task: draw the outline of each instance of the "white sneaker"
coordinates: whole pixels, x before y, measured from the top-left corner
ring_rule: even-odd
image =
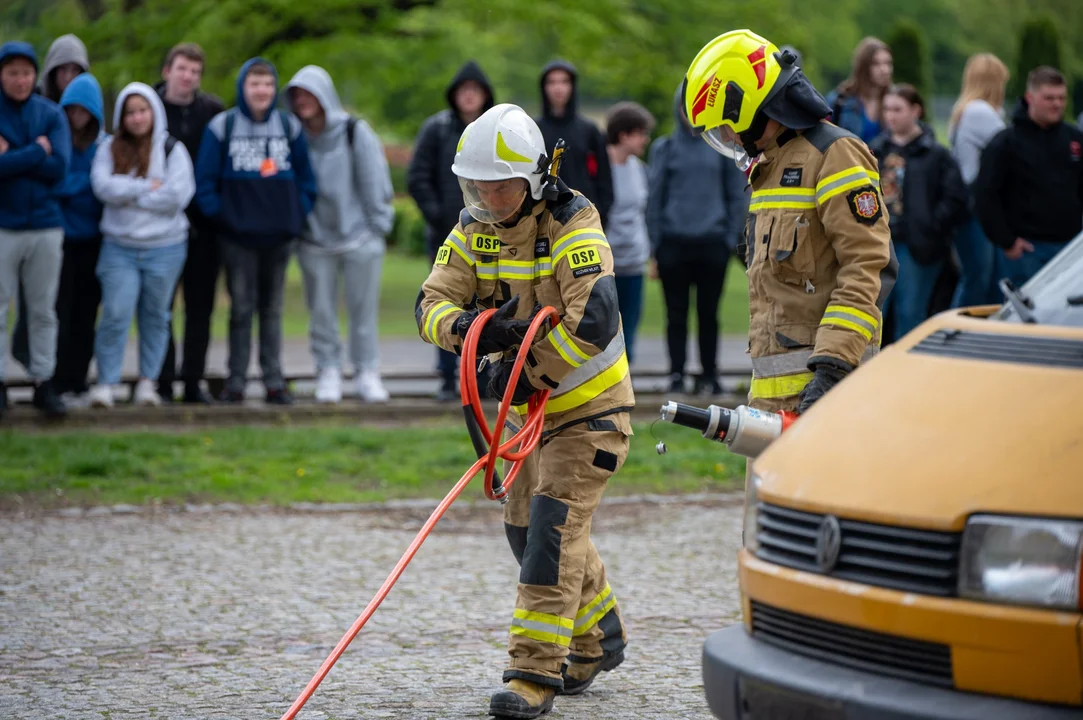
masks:
[[[338,403],[342,400],[341,373],[338,368],[326,368],[321,371],[318,380],[315,396],[317,402],[324,403]]]
[[[379,373],[375,371],[362,371],[359,375],[356,381],[358,394],[365,402],[374,403],[383,403],[388,401],[390,396],[383,384]]]
[[[156,407],[162,405],[162,400],[156,389],[155,384],[147,378],[143,378],[138,381],[133,394],[133,404],[141,406],[151,406]]]
[[[110,385],[96,384],[91,389],[88,394],[89,403],[91,407],[98,408],[110,408],[114,407],[114,400],[113,389]]]

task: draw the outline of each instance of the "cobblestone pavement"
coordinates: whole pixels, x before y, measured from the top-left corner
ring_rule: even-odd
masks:
[[[178,720],[280,718],[375,592],[427,516],[426,510],[396,510],[319,516],[268,512],[233,514],[0,519],[0,717],[13,719],[166,718]],[[498,507],[452,509],[421,549],[392,592],[303,709],[298,718],[485,718],[490,694],[499,689],[517,570],[503,535]],[[608,504],[599,509],[593,531],[627,622],[630,639],[627,661],[580,697],[558,698],[551,718],[634,719],[710,718],[701,684],[700,653],[706,634],[740,619],[734,557],[740,540],[740,495],[692,504]]]

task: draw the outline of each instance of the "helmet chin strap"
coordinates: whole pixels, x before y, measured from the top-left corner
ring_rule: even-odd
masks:
[[[738,138],[741,143],[743,148],[750,158],[755,158],[761,151],[757,144],[764,134],[769,120],[768,116],[760,109],[755,115],[749,129],[739,134]]]

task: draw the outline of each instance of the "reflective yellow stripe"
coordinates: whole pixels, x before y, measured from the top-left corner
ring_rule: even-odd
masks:
[[[553,267],[566,254],[575,248],[590,245],[600,245],[609,246],[604,234],[600,229],[592,228],[585,228],[570,232],[559,238],[553,245],[551,250]]]
[[[553,414],[566,411],[579,406],[593,399],[620,382],[626,377],[629,368],[626,354],[622,353],[620,359],[612,366],[578,387],[558,397],[551,398],[546,405],[546,414]],[[525,404],[522,411],[526,410]]]
[[[848,190],[865,185],[872,185],[877,186],[879,182],[879,174],[862,166],[855,166],[845,170],[835,173],[819,181],[816,187],[816,201],[821,205],[830,199]]]
[[[574,636],[583,635],[598,623],[616,604],[616,599],[608,582],[604,589],[577,613],[573,632]]]
[[[453,229],[444,242],[453,249],[471,266],[475,266],[475,259],[468,249],[466,237],[462,233],[457,230]]]
[[[479,261],[475,267],[475,273],[477,278],[481,280],[497,280],[499,277],[498,267],[495,261],[486,263]]]
[[[584,247],[595,246],[603,246],[608,247],[608,243],[604,240],[588,239],[580,240],[566,246],[553,256],[552,264],[555,266],[558,262],[571,252]]]
[[[529,280],[552,275],[552,264],[549,258],[540,258],[533,260],[511,260],[500,258],[498,264],[497,278],[503,280]]]
[[[460,309],[452,303],[445,301],[441,301],[434,306],[429,312],[429,320],[426,326],[426,334],[431,341],[438,346],[440,346],[439,342],[436,336],[436,331],[439,321],[450,313]]]
[[[750,399],[774,399],[791,397],[799,394],[813,377],[813,372],[804,372],[791,375],[765,378],[753,378],[751,382]]]
[[[827,307],[820,324],[825,325],[834,325],[847,328],[859,333],[868,340],[872,339],[873,334],[877,331],[879,324],[876,318],[860,310],[840,305],[832,305]]]
[[[572,620],[561,616],[524,610],[516,608],[513,613],[513,619],[511,625],[510,632],[536,641],[553,643],[566,647],[570,645],[574,625]]]
[[[551,342],[563,359],[571,365],[576,368],[588,361],[590,357],[581,351],[568,334],[564,324],[560,323],[556,327],[548,336]]]
[[[752,192],[749,211],[772,209],[811,209],[816,207],[815,194],[815,189],[811,188],[771,188]]]

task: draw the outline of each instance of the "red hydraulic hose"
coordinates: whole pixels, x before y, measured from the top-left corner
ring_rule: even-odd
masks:
[[[460,373],[460,391],[464,408],[469,405],[488,449],[466,472],[431,514],[369,604],[341,639],[302,692],[280,720],[293,720],[353,640],[383,601],[441,517],[468,484],[481,470],[485,469],[485,492],[488,499],[503,500],[519,471],[522,462],[536,447],[541,438],[544,421],[544,412],[550,391],[540,391],[532,395],[528,402],[528,415],[523,427],[504,443],[499,443],[518,380],[534,337],[546,320],[551,320],[553,326],[560,322],[559,315],[553,307],[545,307],[534,317],[524,341],[518,351],[504,396],[500,404],[496,425],[491,430],[487,425],[481,404],[476,375],[477,361],[477,343],[483,328],[495,309],[483,311],[472,324],[464,341]],[[510,461],[510,467],[502,484],[495,488],[492,484],[498,457]]]

